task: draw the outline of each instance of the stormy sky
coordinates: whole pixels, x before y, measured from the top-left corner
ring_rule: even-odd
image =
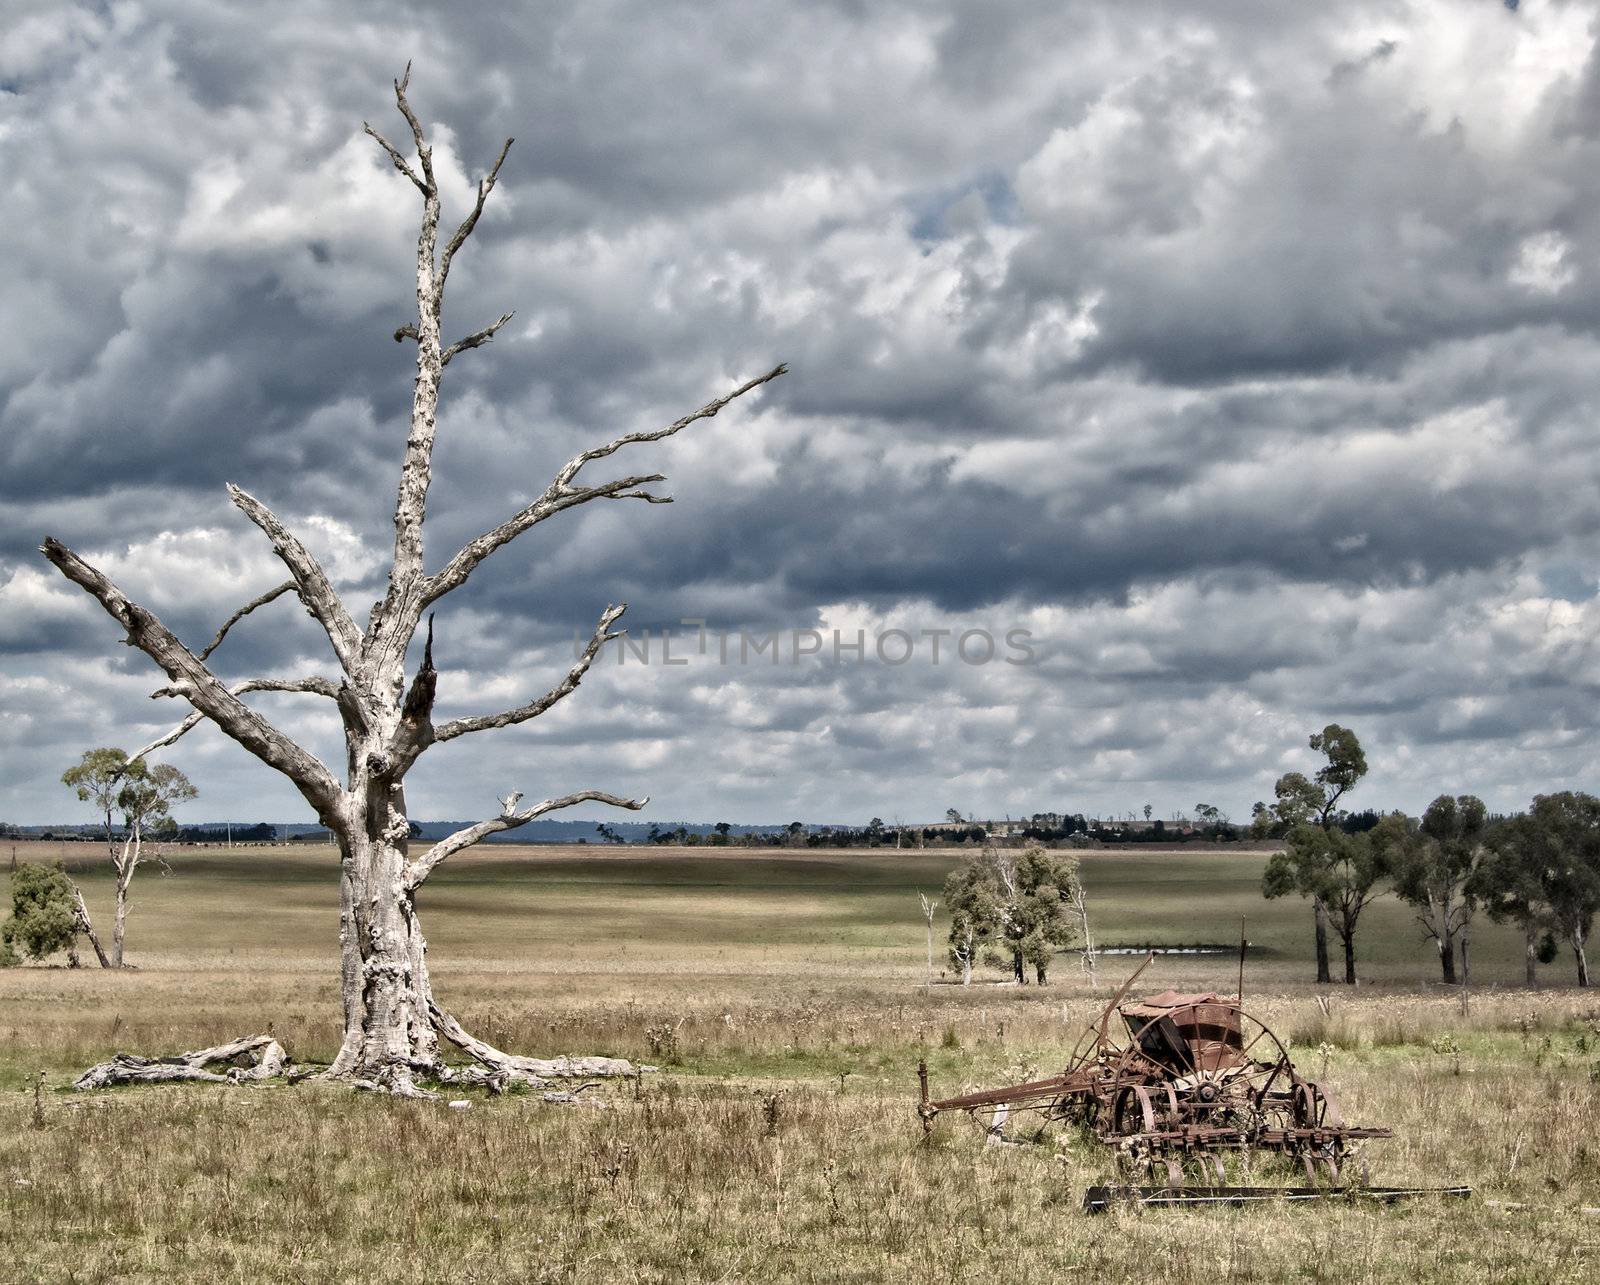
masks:
[[[737,3],[421,4],[10,3],[0,42],[0,204],[9,243],[0,319],[0,818],[24,823],[89,818],[57,779],[84,747],[148,741],[183,712],[148,696],[161,676],[36,550],[47,533],[81,551],[194,645],[283,572],[222,489],[238,482],[300,530],[363,618],[383,572],[413,359],[390,335],[412,308],[416,194],[360,132],[363,119],[399,138],[389,81],[412,59],[412,97],[435,140],[448,219],[508,134],[517,138],[486,216],[452,276],[446,329],[461,335],[515,308],[511,326],[448,368],[428,535],[431,565],[541,491],[562,459],[621,432],[658,426],[783,359],[791,374],[677,439],[618,458],[626,472],[666,472],[675,505],[596,504],[543,525],[489,561],[437,619],[441,714],[502,709],[552,685],[607,603],[625,600],[637,651],[603,660],[577,695],[535,724],[434,749],[409,780],[419,818],[490,816],[501,791],[650,793],[649,818],[846,821],[1060,810],[1168,815],[1205,800],[1242,818],[1282,771],[1312,766],[1306,735],[1332,720],[1357,729],[1373,769],[1352,803],[1417,810],[1437,793],[1471,791],[1506,810],[1549,788],[1596,788],[1600,519],[1600,76],[1595,3],[1490,0],[1289,5],[1264,0]],[[309,820],[294,791],[213,730],[169,751],[202,791],[187,816]],[[213,659],[226,678],[334,672],[305,613],[285,598],[246,620]],[[316,697],[258,696],[259,707],[338,766],[332,711]],[[740,648],[779,631],[778,657]]]

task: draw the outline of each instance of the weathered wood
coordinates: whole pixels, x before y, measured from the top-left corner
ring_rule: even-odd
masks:
[[[522,797],[517,793],[508,797],[499,816],[456,831],[434,845],[407,866],[406,885],[410,890],[419,887],[439,864],[454,854],[478,843],[491,834],[518,828],[550,812],[592,801],[630,810],[641,810],[648,802],[648,796],[635,800],[595,790],[586,790],[559,798],[546,800],[527,809],[514,811],[514,803]]]
[[[233,613],[221,626],[211,642],[197,655],[200,660],[206,660],[222,643],[233,626],[256,609],[273,601],[284,593],[294,590],[297,586],[292,578],[256,597]]]
[[[88,908],[80,888],[70,876],[65,876],[72,892],[75,912],[81,932],[88,938],[102,968],[109,968],[113,966],[104,949],[92,922]]]
[[[561,683],[542,696],[522,706],[498,714],[457,718],[437,727],[434,733],[434,740],[446,741],[467,733],[511,726],[537,717],[577,689],[605,643],[624,637],[624,631],[610,632],[610,627],[626,611],[626,603],[608,607],[601,617],[597,628],[580,656]]]
[[[239,1038],[224,1044],[171,1057],[147,1058],[122,1052],[84,1072],[74,1084],[75,1089],[86,1090],[126,1084],[194,1080],[223,1083],[236,1083],[269,1079],[283,1074],[290,1063],[283,1048],[269,1034]],[[226,1066],[226,1070],[220,1073],[206,1068],[219,1064]]]
[[[266,535],[292,579],[235,612],[201,656],[188,651],[153,614],[128,600],[105,576],[55,540],[45,540],[44,556],[95,597],[171,680],[156,694],[182,697],[195,712],[139,752],[141,757],[173,743],[205,718],[296,785],[338,844],[340,855],[340,971],[344,1037],[327,1077],[411,1098],[432,1096],[425,1083],[540,1084],[546,1079],[633,1074],[631,1063],[616,1058],[527,1058],[497,1050],[467,1033],[434,999],[414,897],[437,865],[493,833],[510,830],[552,811],[589,801],[635,810],[646,802],[594,789],[561,795],[519,810],[520,795],[507,796],[499,816],[458,831],[412,859],[403,779],[432,743],[535,719],[576,689],[605,644],[621,636],[611,629],[625,608],[608,607],[583,654],[554,689],[516,709],[433,724],[432,624],[421,667],[407,683],[406,657],[428,607],[465,582],[485,558],[543,520],[592,500],[633,499],[662,504],[671,498],[649,490],[662,474],[628,475],[589,487],[576,480],[584,466],[630,445],[663,441],[786,372],[782,364],[658,430],[624,434],[572,457],[533,503],[462,548],[435,575],[426,574],[424,536],[442,370],[454,356],[487,343],[510,321],[512,313],[446,347],[441,344],[442,311],[450,268],[478,225],[512,143],[508,139],[477,188],[473,206],[439,250],[440,196],[427,135],[408,98],[409,70],[394,83],[396,105],[410,129],[414,160],[368,125],[364,128],[422,198],[415,267],[416,316],[393,333],[417,344],[413,399],[395,502],[393,558],[382,597],[360,630],[315,557],[265,504],[235,485],[228,488],[234,505]],[[225,684],[205,663],[233,624],[291,587],[326,635],[342,678],[252,679]],[[260,691],[309,692],[334,699],[341,719],[348,767],[343,781],[239,698]],[[141,1080],[262,1078],[262,1066],[282,1065],[282,1051],[274,1043],[249,1070],[212,1071],[232,1045],[153,1061],[123,1054],[79,1080],[84,1087]],[[473,1059],[472,1067],[450,1066],[439,1056],[442,1037]]]

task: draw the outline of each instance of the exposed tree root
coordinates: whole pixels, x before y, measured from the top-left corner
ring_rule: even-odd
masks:
[[[636,1073],[636,1067],[626,1059],[597,1056],[538,1059],[505,1053],[467,1033],[454,1018],[430,998],[429,1015],[435,1029],[478,1063],[492,1071],[534,1087],[543,1087],[545,1079],[584,1079],[628,1077]]]
[[[123,1084],[174,1081],[201,1081],[227,1083],[267,1079],[284,1074],[290,1061],[283,1048],[270,1035],[257,1035],[237,1039],[224,1044],[175,1056],[153,1059],[122,1053],[84,1072],[74,1084],[75,1089],[85,1090]],[[227,1067],[223,1074],[205,1068],[216,1063]]]

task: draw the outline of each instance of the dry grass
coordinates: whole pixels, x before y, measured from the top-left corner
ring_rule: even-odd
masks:
[[[427,919],[440,990],[476,1030],[523,1051],[603,1051],[667,1063],[646,1085],[605,1088],[590,1109],[551,1109],[526,1096],[476,1100],[467,1112],[363,1098],[323,1087],[159,1088],[81,1096],[62,1090],[71,1074],[115,1047],[164,1052],[270,1026],[299,1058],[328,1057],[336,1041],[330,871],[325,860],[217,855],[179,859],[172,880],[148,880],[129,932],[138,973],[25,969],[0,976],[0,1276],[13,1281],[296,1280],[560,1281],[1399,1280],[1592,1280],[1600,1237],[1600,1139],[1600,998],[1569,990],[1479,992],[1465,1018],[1453,998],[1399,982],[1401,968],[1423,977],[1429,960],[1413,940],[1374,942],[1375,971],[1391,980],[1319,1006],[1289,945],[1304,936],[1300,908],[1251,900],[1252,865],[1231,855],[1197,873],[1184,859],[1142,854],[1099,882],[1105,920],[1131,935],[1203,937],[1249,903],[1253,938],[1278,951],[1251,968],[1247,1004],[1293,1044],[1297,1062],[1335,1084],[1351,1118],[1394,1126],[1397,1139],[1368,1146],[1375,1181],[1472,1183],[1473,1202],[1082,1216],[1082,1188],[1112,1174],[1102,1152],[1068,1135],[1037,1148],[989,1148],[965,1121],[942,1121],[926,1146],[912,1112],[917,1057],[927,1056],[940,1092],[1057,1066],[1095,1002],[1081,986],[923,990],[916,897],[949,858],[707,857],[497,853],[430,891]],[[1229,986],[1232,964],[1190,959],[1145,976],[1155,986]],[[1182,883],[1212,879],[1214,906],[1178,917]],[[48,1075],[39,1129],[27,1080],[39,1068]],[[1489,947],[1479,974],[1514,967],[1514,954]]]

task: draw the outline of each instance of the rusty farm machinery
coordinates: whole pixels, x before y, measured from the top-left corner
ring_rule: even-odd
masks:
[[[1424,1194],[1467,1195],[1469,1188],[1385,1188],[1344,1182],[1355,1142],[1392,1136],[1390,1129],[1347,1124],[1330,1089],[1298,1073],[1283,1042],[1235,998],[1167,991],[1133,1003],[1123,1000],[1153,955],[1126,981],[1085,1034],[1059,1076],[931,1101],[925,1062],[920,1068],[920,1115],[927,1131],[940,1113],[961,1112],[981,1122],[995,1141],[1023,1142],[1005,1128],[1015,1116],[1033,1115],[1041,1138],[1053,1121],[1075,1126],[1114,1151],[1128,1184],[1089,1188],[1083,1207],[1100,1213],[1116,1202],[1201,1205],[1359,1197],[1383,1201]],[[1283,1157],[1304,1171],[1305,1187],[1228,1186],[1226,1158],[1235,1155],[1248,1163],[1263,1155]]]

